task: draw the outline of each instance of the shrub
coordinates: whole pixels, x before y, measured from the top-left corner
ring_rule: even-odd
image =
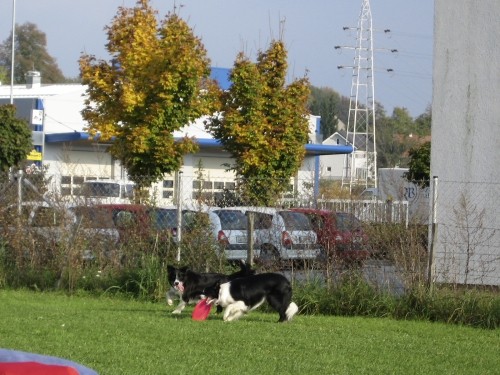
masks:
[[[464,291],[460,291],[448,286],[444,286],[432,292],[423,287],[417,287],[400,296],[380,292],[372,287],[360,277],[350,275],[329,289],[317,282],[313,282],[297,286],[294,290],[294,300],[300,305],[302,314],[311,314],[351,316],[389,317],[397,319],[414,319],[459,324],[482,328],[495,329],[500,327],[500,295],[496,292],[471,289]]]

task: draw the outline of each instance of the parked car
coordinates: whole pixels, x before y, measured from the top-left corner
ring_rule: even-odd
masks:
[[[359,263],[370,257],[370,252],[368,249],[368,239],[366,234],[363,230],[362,223],[353,214],[344,212],[336,212],[325,210],[310,208],[294,208],[293,211],[305,214],[308,218],[311,225],[318,237],[318,241],[321,245],[323,249],[323,256],[333,256],[344,262],[350,263],[355,262]]]
[[[300,259],[315,259],[320,253],[320,247],[317,241],[317,236],[312,227],[306,215],[302,213],[284,209],[264,207],[233,207],[232,209],[242,210],[247,216],[252,213],[254,220],[254,241],[257,257],[264,261],[283,259],[291,260]]]
[[[229,260],[246,260],[248,255],[248,241],[247,218],[244,212],[238,209],[230,209],[210,207],[203,210],[191,211],[183,211],[183,220],[185,223],[184,231],[189,236],[190,228],[203,222],[211,227],[209,229],[220,248],[225,253],[225,257]]]
[[[47,263],[59,255],[60,251],[70,248],[72,241],[72,224],[74,218],[72,214],[64,205],[60,205],[44,201],[31,201],[24,202],[20,205],[11,205],[7,207],[0,212],[0,239],[22,252],[23,256],[30,258],[30,262]]]
[[[93,254],[88,257],[94,257],[100,254],[95,254],[95,250],[110,252],[124,245],[132,243],[143,246],[143,250],[149,250],[160,245],[169,244],[177,241],[177,207],[153,207],[137,204],[97,204],[93,205],[75,206],[70,209],[76,216],[75,224],[77,230],[81,231],[94,243],[98,243],[100,247],[90,246],[88,252]]]

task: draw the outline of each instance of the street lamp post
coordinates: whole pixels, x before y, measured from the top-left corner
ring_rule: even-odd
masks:
[[[11,79],[10,100],[10,104],[13,104],[13,94],[14,76],[14,72],[15,44],[15,10],[16,6],[15,5],[16,1],[14,0],[13,0],[12,19],[12,40],[11,61]]]

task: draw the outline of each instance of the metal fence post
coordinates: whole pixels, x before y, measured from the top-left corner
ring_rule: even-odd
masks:
[[[181,257],[181,251],[182,229],[182,203],[181,194],[182,188],[181,190],[182,182],[182,171],[178,171],[177,174],[176,185],[177,215],[177,255],[176,259],[179,264]]]
[[[430,217],[431,223],[430,227],[429,242],[428,263],[427,268],[427,286],[431,287],[435,276],[434,249],[437,225],[437,206],[436,206],[438,190],[438,177],[433,175],[431,198]]]
[[[22,190],[22,186],[23,172],[22,170],[18,170],[17,174],[18,192],[18,214],[21,215],[22,211],[23,196],[22,195],[23,191]]]
[[[254,229],[254,220],[255,216],[253,212],[250,211],[246,213],[247,215],[248,226],[247,231],[247,241],[248,249],[247,258],[247,262],[251,267],[253,266],[254,252],[254,241],[253,237]]]

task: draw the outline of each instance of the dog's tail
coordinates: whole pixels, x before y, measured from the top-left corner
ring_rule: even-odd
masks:
[[[298,311],[299,310],[297,304],[293,302],[291,302],[288,307],[286,311],[286,316],[288,321],[292,320],[293,317]]]

